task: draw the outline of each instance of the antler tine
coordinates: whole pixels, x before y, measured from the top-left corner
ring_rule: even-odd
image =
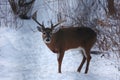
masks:
[[[66,21],[67,20],[62,20],[60,21],[56,24],[51,27],[54,28],[60,24]]]
[[[40,24],[37,20],[36,18],[37,12],[37,11],[32,15],[32,19],[44,29],[45,27],[44,28],[44,23]]]
[[[53,24],[51,19],[51,27],[53,27]]]
[[[45,29],[44,25],[44,22],[42,22],[42,25]]]

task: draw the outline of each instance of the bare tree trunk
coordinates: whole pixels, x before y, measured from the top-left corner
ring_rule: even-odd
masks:
[[[17,15],[22,19],[30,19],[31,17],[31,13],[30,15],[34,2],[36,1],[34,0],[29,0],[29,2],[25,0],[16,0],[18,1],[14,0],[9,0],[10,5],[15,15]]]
[[[15,1],[13,0],[8,0],[13,11],[16,16],[17,12],[18,7]]]
[[[107,0],[108,4],[107,8],[108,6],[108,14],[110,15],[114,15],[116,13],[114,5],[114,0]]]

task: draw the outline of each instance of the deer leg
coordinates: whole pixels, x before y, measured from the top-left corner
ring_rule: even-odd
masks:
[[[84,63],[85,63],[86,59],[86,56],[85,58],[84,54],[82,50],[83,57],[82,61],[77,71],[80,72],[82,68]]]
[[[87,61],[85,73],[85,75],[88,71],[91,58],[89,51],[86,53],[88,54],[87,57]]]
[[[59,53],[57,54],[58,58],[58,73],[61,73],[61,68],[63,57],[64,57],[64,53]]]

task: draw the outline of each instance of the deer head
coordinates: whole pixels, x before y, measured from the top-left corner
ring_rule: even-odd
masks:
[[[60,24],[66,21],[67,20],[62,20],[55,24],[52,23],[52,20],[51,22],[51,26],[47,28],[44,26],[44,22],[42,22],[42,24],[37,21],[36,16],[36,12],[35,12],[32,17],[32,19],[40,26],[37,26],[38,31],[42,32],[43,36],[43,39],[45,43],[50,43],[51,41],[52,34],[56,32],[58,30],[54,28],[56,27]]]

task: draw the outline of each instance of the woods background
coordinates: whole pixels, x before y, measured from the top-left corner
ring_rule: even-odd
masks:
[[[51,20],[55,23],[61,20],[67,19],[66,20],[68,21],[63,24],[63,25],[70,26],[85,26],[90,27],[95,30],[98,34],[98,39],[95,47],[100,51],[102,52],[107,51],[109,52],[110,51],[114,52],[116,57],[117,57],[119,62],[120,62],[120,0],[0,0],[0,27],[3,27],[3,24],[5,27],[9,27],[18,30],[22,27],[26,27],[24,26],[25,22],[23,21],[28,20],[32,20],[31,18],[32,14],[36,11],[40,12],[42,14],[37,14],[37,16],[41,18],[40,22],[44,21],[44,22],[48,27],[49,25]],[[30,26],[34,29],[36,27],[32,26]],[[36,5],[34,4],[37,3]]]

